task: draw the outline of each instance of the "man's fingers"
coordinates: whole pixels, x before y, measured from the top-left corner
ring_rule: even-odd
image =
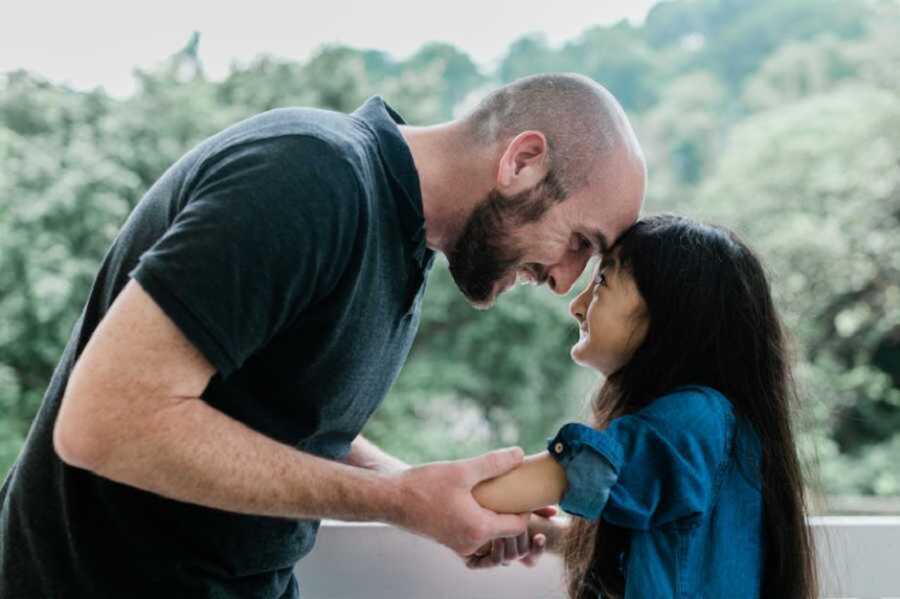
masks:
[[[545,518],[551,518],[556,515],[557,515],[558,511],[554,506],[548,506],[540,508],[533,511],[534,514]]]
[[[481,547],[474,553],[471,555],[474,557],[483,557],[487,555],[491,552],[492,548],[492,542],[488,542]]]
[[[493,565],[498,565],[504,562],[506,558],[506,546],[505,539],[496,539],[493,544],[493,549],[490,560]]]
[[[515,539],[516,543],[517,557],[519,557],[527,555],[529,551],[529,538],[527,530],[526,532],[520,535]]]
[[[529,514],[520,514],[518,515],[497,515],[492,519],[494,538],[501,537],[515,537],[526,531],[529,518]]]
[[[537,564],[538,560],[545,550],[546,546],[546,536],[543,534],[536,534],[532,540],[529,552],[525,557],[520,560],[527,567],[533,567]]]
[[[516,447],[494,451],[472,459],[468,460],[470,467],[470,473],[473,478],[468,481],[473,486],[479,482],[499,476],[511,470],[521,464],[524,457],[523,449]]]
[[[508,565],[515,560],[528,567],[534,567],[546,548],[546,536],[542,533],[535,534],[529,541],[528,532],[515,537],[498,538],[483,547],[477,552],[465,558],[465,566],[471,569],[480,569],[496,567],[498,565]]]
[[[518,537],[509,537],[504,539],[505,553],[503,562],[506,563],[517,559],[521,556],[518,551],[518,545],[517,541]]]

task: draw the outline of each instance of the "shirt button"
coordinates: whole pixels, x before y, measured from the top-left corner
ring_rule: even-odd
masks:
[[[554,451],[556,454],[560,454],[564,451],[564,446],[562,442],[557,442],[554,446]]]

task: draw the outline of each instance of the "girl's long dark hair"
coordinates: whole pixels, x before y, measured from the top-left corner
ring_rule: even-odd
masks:
[[[607,378],[592,402],[593,417],[600,428],[611,418],[631,413],[680,385],[695,384],[714,387],[732,402],[737,414],[749,420],[762,444],[761,479],[763,502],[763,572],[759,596],[783,599],[812,599],[818,595],[812,539],[806,520],[806,504],[803,479],[791,424],[791,412],[797,397],[791,375],[785,337],[762,266],[751,250],[728,230],[669,215],[644,218],[621,237],[612,254],[633,277],[646,305],[649,323],[646,338],[626,365]],[[595,523],[576,518],[564,541],[563,551],[569,596],[574,599],[623,597],[625,585],[619,562],[628,544],[628,532],[603,521],[602,517]]]

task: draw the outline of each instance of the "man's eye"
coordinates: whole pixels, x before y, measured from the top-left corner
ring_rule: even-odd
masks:
[[[586,237],[582,235],[578,235],[579,246],[579,250],[583,250],[585,249],[592,248],[592,244]]]

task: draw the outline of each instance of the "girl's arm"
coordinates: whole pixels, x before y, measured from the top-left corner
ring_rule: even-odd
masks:
[[[525,458],[520,466],[504,475],[482,482],[473,489],[473,495],[478,503],[484,507],[499,513],[527,513],[559,502],[566,489],[567,483],[564,470],[546,451]],[[559,551],[559,542],[568,525],[568,519],[550,517],[532,513],[528,526],[528,537],[533,539],[538,533],[545,537],[544,546],[547,551],[554,553]],[[476,552],[477,559],[482,559],[492,551],[492,543],[489,543]]]
[[[473,489],[473,495],[478,503],[484,507],[498,513],[526,513],[545,506],[557,504],[563,496],[567,486],[565,471],[549,453],[545,451],[525,458],[520,466],[504,475],[482,482]]]

